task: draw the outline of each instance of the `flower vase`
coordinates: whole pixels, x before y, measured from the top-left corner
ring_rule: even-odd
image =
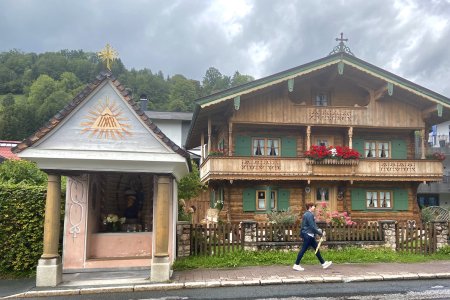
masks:
[[[120,227],[118,222],[112,222],[114,223],[109,223],[108,226],[108,231],[113,232],[118,232],[120,231]]]

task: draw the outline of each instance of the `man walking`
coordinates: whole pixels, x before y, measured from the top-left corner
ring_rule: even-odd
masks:
[[[296,261],[293,267],[294,270],[303,272],[304,268],[300,266],[300,262],[304,254],[310,246],[315,250],[317,250],[318,245],[315,239],[316,234],[322,237],[322,229],[318,228],[314,219],[314,212],[316,207],[314,203],[310,202],[306,204],[306,211],[303,216],[302,223],[301,232],[300,234],[303,239],[303,244],[301,249],[298,254]],[[316,255],[324,269],[327,269],[333,263],[330,261],[324,261],[319,251],[317,251]]]

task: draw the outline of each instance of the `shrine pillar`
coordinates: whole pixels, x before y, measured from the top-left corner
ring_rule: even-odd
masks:
[[[62,280],[62,267],[61,258],[58,252],[60,227],[61,197],[61,175],[48,174],[48,184],[45,211],[44,234],[43,253],[38,262],[36,278],[36,287],[53,287],[58,285]]]
[[[168,176],[159,176],[157,179],[156,201],[155,202],[156,208],[154,212],[154,223],[153,227],[154,237],[153,246],[153,254],[151,266],[151,276],[150,278],[152,282],[164,282],[170,280],[169,240],[170,234],[169,230],[170,226],[170,202],[172,201],[171,188],[171,178]]]

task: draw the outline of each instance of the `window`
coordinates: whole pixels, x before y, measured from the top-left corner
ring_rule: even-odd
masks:
[[[276,210],[277,208],[277,201],[276,197],[277,199],[276,193],[275,191],[271,191],[270,196],[270,209],[272,210]]]
[[[252,152],[254,156],[280,156],[280,140],[278,139],[266,138],[253,138]]]
[[[224,139],[221,139],[218,144],[218,150],[222,152],[225,150],[225,143]]]
[[[418,202],[419,206],[421,209],[426,207],[433,206],[439,206],[439,196],[436,194],[430,194],[428,195],[424,195],[418,196]]]
[[[323,92],[320,92],[316,94],[315,99],[315,105],[318,106],[328,106],[328,96],[327,94]]]
[[[221,209],[223,208],[224,198],[224,191],[223,187],[219,187],[216,189],[212,190],[210,202],[210,208],[216,208]]]
[[[393,195],[391,191],[386,191],[383,190],[379,191],[367,191],[366,194],[366,207],[369,209],[392,209],[392,195]]]
[[[256,206],[257,210],[265,210],[266,208],[266,191],[261,190],[257,190],[256,193],[257,197],[256,198]]]
[[[256,209],[259,210],[266,210],[269,203],[270,207],[270,210],[276,210],[277,208],[277,192],[275,191],[271,191],[269,192],[265,190],[257,190],[256,193]],[[268,195],[270,195],[270,199],[265,198]]]
[[[334,138],[333,136],[323,135],[316,135],[315,137],[314,135],[312,140],[314,145],[328,147],[334,144]]]
[[[327,187],[317,187],[316,190],[316,201],[327,202],[330,200],[330,195],[329,188]]]
[[[390,144],[389,142],[381,141],[366,141],[364,145],[364,157],[369,158],[389,158],[391,157],[390,150]]]

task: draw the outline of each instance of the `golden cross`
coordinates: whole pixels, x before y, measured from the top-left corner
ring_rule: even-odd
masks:
[[[118,58],[118,53],[108,44],[107,43],[104,49],[103,49],[99,52],[98,53],[99,58],[104,62],[106,62],[106,67],[110,72],[111,70],[111,62]]]

